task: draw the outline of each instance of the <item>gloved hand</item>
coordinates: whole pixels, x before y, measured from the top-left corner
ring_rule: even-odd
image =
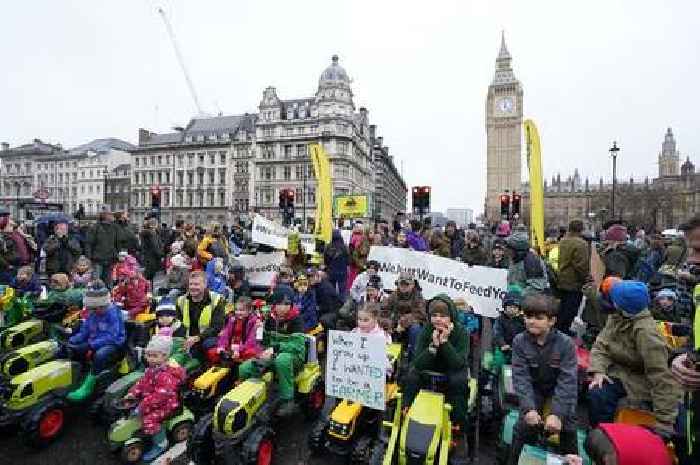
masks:
[[[688,357],[688,353],[685,353],[678,356],[672,361],[671,370],[674,377],[682,386],[685,390],[696,390],[700,389],[700,372],[696,369],[696,365],[691,362]]]

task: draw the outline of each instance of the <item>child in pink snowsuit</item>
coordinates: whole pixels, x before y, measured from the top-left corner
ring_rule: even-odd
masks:
[[[131,256],[125,251],[121,251],[118,255],[118,262],[114,266],[112,272],[112,280],[116,282],[119,278],[121,276],[129,274],[135,274],[139,271],[139,266],[138,262],[135,257]]]
[[[263,350],[261,342],[256,339],[256,327],[258,320],[257,315],[252,312],[251,298],[244,296],[238,297],[233,315],[229,316],[227,321],[219,336],[217,346],[218,352],[226,352],[230,354],[233,359],[243,361],[252,358],[257,357]]]
[[[161,423],[179,408],[178,387],[184,381],[186,376],[183,368],[175,364],[167,363],[172,349],[172,338],[164,335],[154,335],[145,349],[145,356],[148,366],[143,376],[129,391],[124,399],[139,401],[138,412],[142,420],[142,429],[145,434],[153,437],[153,448],[144,455],[144,461],[149,461],[147,455],[151,460],[167,449],[167,437]]]

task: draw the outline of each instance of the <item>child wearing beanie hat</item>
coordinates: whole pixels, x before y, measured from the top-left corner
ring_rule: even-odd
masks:
[[[494,345],[509,356],[514,337],[526,329],[521,309],[521,293],[509,290],[503,300],[503,310],[495,321],[493,329]]]
[[[664,288],[659,291],[654,298],[651,310],[652,314],[657,321],[663,321],[681,323],[681,316],[676,308],[677,296],[676,292],[668,288]]]
[[[82,401],[92,394],[96,383],[96,375],[116,364],[122,355],[126,340],[126,332],[121,310],[111,303],[109,291],[101,280],[91,282],[86,290],[83,300],[84,305],[88,311],[88,316],[80,327],[79,331],[69,339],[70,353],[61,355],[70,355],[74,358],[83,360],[88,352],[92,352],[92,360],[91,369],[84,379],[80,387],[70,392],[67,396],[68,400],[76,402]]]
[[[642,282],[625,280],[614,283],[608,294],[617,311],[609,315],[605,326],[592,346],[589,372],[593,377],[589,387],[589,413],[592,426],[613,421],[618,402],[625,397],[634,404],[647,403],[653,406],[653,414],[656,420],[655,429],[666,432],[672,432],[677,413],[677,409],[682,393],[672,376],[668,364],[668,350],[648,307],[650,301],[646,285]]]
[[[156,329],[156,334],[160,334],[165,333],[165,329],[173,337],[183,338],[186,337],[186,331],[180,320],[177,319],[177,312],[175,303],[168,297],[164,297],[157,306],[155,312],[157,328]]]
[[[145,350],[145,356],[148,366],[142,378],[132,387],[124,398],[126,402],[138,403],[138,412],[142,419],[142,430],[147,435],[152,436],[152,448],[143,455],[143,462],[150,462],[161,454],[167,449],[168,443],[167,437],[162,423],[179,408],[178,388],[186,376],[183,368],[175,364],[167,363],[174,343],[171,337],[162,335],[154,335]]]

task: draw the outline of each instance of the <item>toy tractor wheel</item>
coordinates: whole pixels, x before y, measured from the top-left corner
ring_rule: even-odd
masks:
[[[351,455],[351,465],[368,465],[372,452],[372,438],[364,436],[366,437],[362,437],[354,444]]]
[[[187,442],[187,455],[191,461],[199,465],[211,465],[214,461],[214,443],[212,435],[212,430],[213,414],[210,413],[201,418],[194,427],[192,433]]]
[[[138,463],[140,462],[144,452],[144,443],[139,440],[136,441],[124,446],[121,451],[121,460],[125,463]]]
[[[326,400],[324,383],[321,381],[317,381],[312,389],[308,394],[305,400],[305,405],[304,412],[307,419],[313,419],[317,418],[323,409]]]
[[[52,402],[31,415],[28,422],[23,427],[25,436],[31,445],[35,447],[41,448],[48,445],[60,436],[64,428],[66,417],[65,406],[59,402]]]
[[[267,437],[261,440],[258,446],[257,459],[256,465],[271,465],[272,461],[274,446],[271,438]]]
[[[171,437],[173,443],[179,443],[188,440],[192,433],[193,429],[193,422],[186,420],[175,425],[172,429],[170,433]]]
[[[368,464],[371,465],[382,465],[384,461],[385,451],[384,445],[380,440],[372,447],[371,451]]]

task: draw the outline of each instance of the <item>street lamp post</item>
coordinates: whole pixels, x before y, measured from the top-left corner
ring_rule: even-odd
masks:
[[[615,218],[615,205],[616,183],[616,158],[620,149],[617,145],[615,140],[612,147],[609,150],[612,157],[613,163],[613,171],[611,201],[611,218]]]

